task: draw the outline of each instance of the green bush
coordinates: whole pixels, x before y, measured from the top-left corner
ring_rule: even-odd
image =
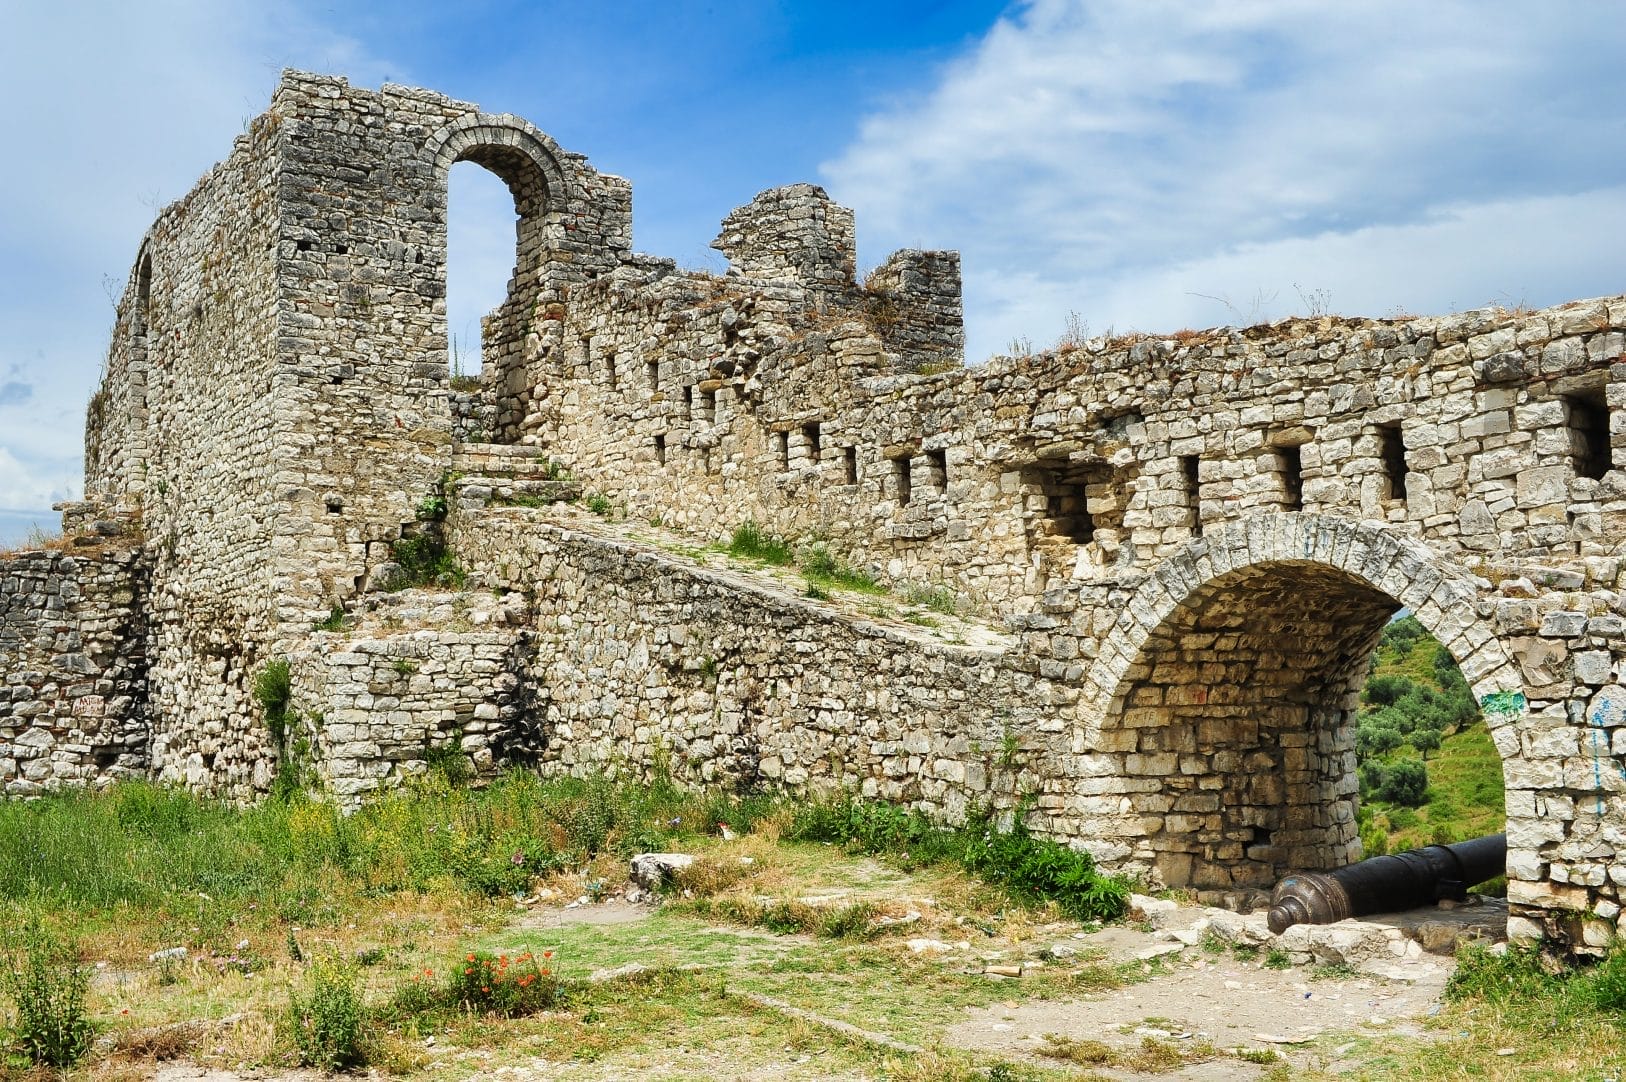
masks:
[[[286,739],[286,721],[291,698],[290,668],[287,659],[275,659],[265,664],[255,676],[251,696],[261,708],[273,739],[280,749]]]
[[[964,862],[969,869],[1025,901],[1054,900],[1063,911],[1077,920],[1112,920],[1127,912],[1129,888],[1122,879],[1097,874],[1090,854],[1049,840],[1031,838],[1019,814],[1010,831],[998,832],[990,821],[983,821],[970,839]]]
[[[1001,832],[988,814],[974,816],[964,825],[954,830],[941,829],[919,814],[893,805],[848,799],[808,805],[799,810],[789,833],[793,839],[832,842],[859,852],[888,855],[906,864],[957,863],[1022,902],[1054,901],[1065,913],[1079,920],[1114,920],[1127,910],[1129,889],[1125,880],[1097,872],[1089,854],[1055,842],[1033,838],[1017,813],[1011,830]]]
[[[53,1067],[66,1067],[80,1060],[88,1049],[95,1029],[86,1014],[85,1004],[91,970],[78,963],[74,946],[49,934],[35,918],[13,933],[7,952],[5,973],[0,976],[0,985],[14,1003],[17,1021],[14,1034],[32,1063]]]
[[[292,1040],[302,1064],[326,1070],[335,1070],[362,1065],[366,1059],[363,1041],[367,1015],[356,971],[336,958],[328,957],[315,961],[308,970],[305,995],[291,989],[287,1022]]]
[[[421,536],[401,538],[392,545],[392,556],[402,571],[388,585],[389,590],[399,590],[411,587],[434,586],[462,588],[466,580],[466,573],[449,550],[444,541],[436,532],[427,532]]]

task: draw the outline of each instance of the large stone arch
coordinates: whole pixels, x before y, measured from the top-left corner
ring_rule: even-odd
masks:
[[[564,153],[550,137],[516,115],[470,114],[443,127],[428,143],[442,199],[450,168],[458,162],[469,161],[481,165],[502,179],[513,195],[518,216],[515,276],[516,283],[532,277],[562,238],[565,209],[572,197],[568,176],[562,164]]]
[[[1494,730],[1515,723],[1525,710],[1518,666],[1477,611],[1481,587],[1471,575],[1445,565],[1423,545],[1385,526],[1325,514],[1264,514],[1216,526],[1167,557],[1128,599],[1085,680],[1088,709],[1076,738],[1085,761],[1118,775],[1117,827],[1128,849],[1123,864],[1153,873],[1170,886],[1264,886],[1288,870],[1332,867],[1359,857],[1352,725],[1368,656],[1389,617],[1404,606],[1455,656]],[[1505,755],[1517,741],[1497,740]]]
[[[505,300],[484,321],[479,352],[484,387],[497,411],[499,435],[511,436],[526,407],[525,348],[543,270],[566,246],[568,209],[575,196],[560,148],[552,139],[521,118],[512,115],[469,114],[439,130],[430,142],[440,219],[446,221],[450,168],[460,161],[474,162],[498,176],[509,188],[517,215],[515,261]]]

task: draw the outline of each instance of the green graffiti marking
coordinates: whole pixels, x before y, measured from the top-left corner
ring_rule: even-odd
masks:
[[[1523,693],[1518,691],[1505,691],[1489,693],[1481,697],[1480,704],[1485,713],[1505,716],[1521,714],[1526,709],[1526,699]]]

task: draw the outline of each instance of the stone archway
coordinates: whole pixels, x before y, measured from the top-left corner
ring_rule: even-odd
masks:
[[[573,197],[560,150],[551,138],[520,118],[510,115],[470,114],[443,128],[430,142],[443,224],[445,219],[449,174],[453,165],[467,161],[481,166],[503,180],[513,197],[516,216],[515,260],[505,299],[484,322],[480,352],[483,389],[496,411],[496,439],[513,438],[525,410],[524,350],[543,267],[566,245],[565,210]],[[446,333],[442,316],[440,333]]]
[[[1088,754],[1114,759],[1123,788],[1118,823],[1132,849],[1130,862],[1173,886],[1217,887],[1266,885],[1290,869],[1331,868],[1359,857],[1353,725],[1370,651],[1392,613],[1406,607],[1452,652],[1494,729],[1514,723],[1524,710],[1517,666],[1474,611],[1479,591],[1469,576],[1444,567],[1425,547],[1383,526],[1324,515],[1272,514],[1217,526],[1165,559],[1129,600],[1102,654],[1087,677],[1096,711],[1078,736]]]

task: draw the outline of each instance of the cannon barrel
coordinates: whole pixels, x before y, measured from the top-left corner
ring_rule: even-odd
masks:
[[[1467,888],[1504,873],[1506,860],[1506,833],[1445,845],[1437,845],[1371,858],[1325,873],[1297,873],[1283,878],[1273,891],[1267,924],[1274,934],[1300,923],[1330,924],[1349,917],[1404,910],[1436,902],[1442,898],[1464,899]]]

